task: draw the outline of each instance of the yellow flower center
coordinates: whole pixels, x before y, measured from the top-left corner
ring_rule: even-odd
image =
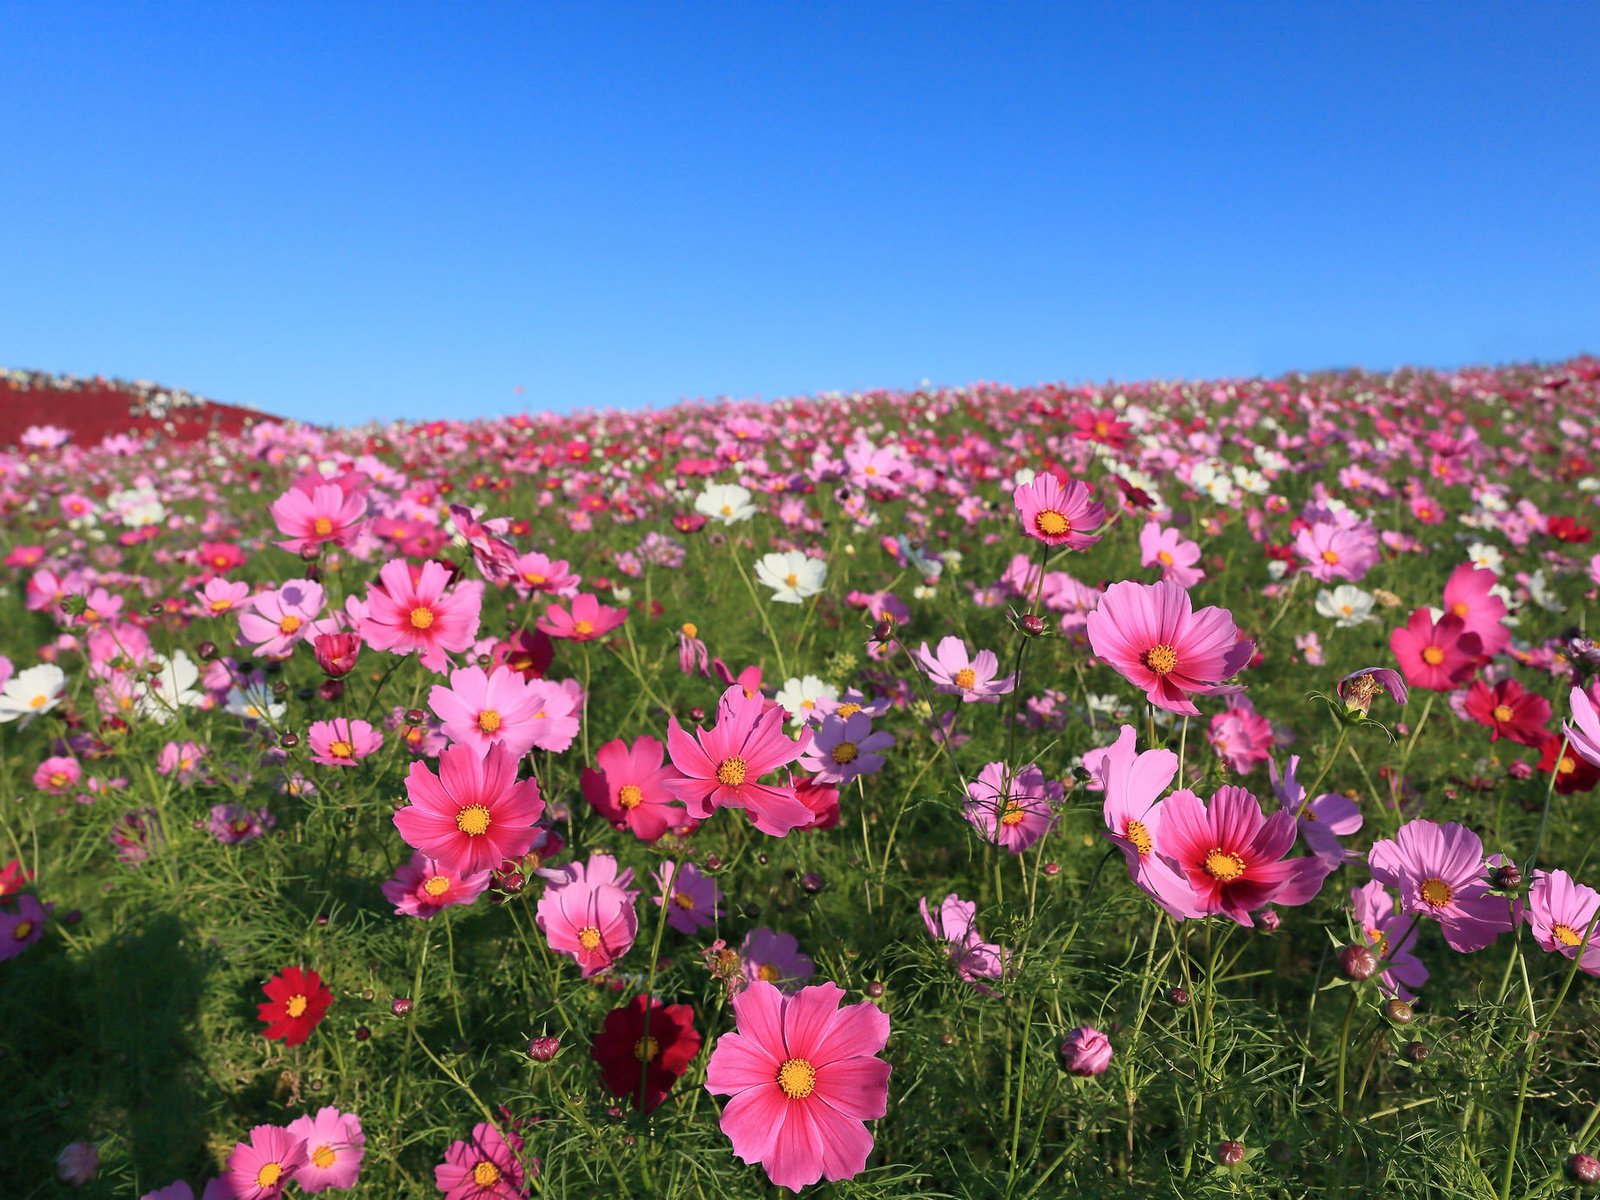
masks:
[[[862,711],[862,706],[854,702],[846,702],[837,706],[835,713],[842,718],[847,718],[856,714]]]
[[[1013,827],[1020,824],[1023,820],[1025,815],[1024,809],[1015,799],[1007,800],[1000,818],[1000,824],[1009,827]]]
[[[808,1060],[797,1058],[791,1058],[782,1063],[776,1080],[783,1093],[791,1099],[803,1099],[811,1094],[815,1086],[816,1070]]]
[[[39,694],[30,699],[29,704],[29,708],[39,708],[48,703],[48,696],[44,694]]]
[[[257,1186],[265,1188],[275,1186],[284,1172],[280,1162],[267,1162],[260,1167],[256,1178]]]
[[[1153,841],[1147,827],[1140,821],[1135,819],[1127,821],[1124,834],[1127,840],[1133,844],[1141,857],[1148,855],[1153,847]]]
[[[698,626],[691,622],[686,622],[681,627],[681,631],[684,637],[692,639],[698,636]]]
[[[1513,711],[1508,705],[1500,704],[1493,711],[1492,715],[1497,722],[1504,723],[1510,721],[1513,717]]]
[[[484,1160],[477,1163],[474,1167],[472,1173],[473,1182],[481,1188],[487,1188],[497,1183],[502,1175],[499,1169],[493,1162]]]
[[[1582,938],[1581,934],[1568,924],[1564,923],[1556,923],[1551,930],[1555,939],[1565,946],[1570,947],[1578,945]]]
[[[1207,873],[1220,882],[1227,883],[1234,881],[1245,873],[1246,865],[1243,859],[1235,853],[1226,852],[1218,847],[1209,852],[1204,861],[1204,868]]]
[[[450,880],[447,876],[436,875],[429,878],[423,885],[423,889],[429,896],[436,897],[443,895],[450,888]]]
[[[1062,513],[1053,509],[1046,509],[1039,512],[1035,518],[1035,526],[1038,531],[1046,536],[1054,537],[1070,533],[1070,523]]]
[[[690,894],[680,891],[676,891],[673,896],[674,903],[680,908],[687,911],[693,909],[695,905],[694,899]]]
[[[314,1149],[310,1156],[312,1164],[320,1169],[325,1170],[331,1167],[336,1160],[336,1155],[332,1147],[327,1144],[321,1144]]]
[[[496,710],[487,709],[480,711],[477,717],[477,724],[481,732],[487,734],[495,732],[501,727],[502,721],[500,714]]]
[[[783,977],[780,969],[772,964],[762,964],[757,969],[756,974],[759,980],[771,983],[775,983]]]
[[[618,791],[618,805],[626,811],[630,811],[638,807],[643,801],[643,791],[638,785],[627,784],[621,786]]]
[[[1569,774],[1575,772],[1577,767],[1577,761],[1572,755],[1568,754],[1563,756],[1558,764],[1558,771],[1563,774]]]
[[[719,783],[727,787],[739,787],[745,782],[747,775],[747,765],[743,759],[735,756],[723,760],[718,766],[716,774]]]
[[[1423,902],[1434,908],[1441,908],[1449,904],[1453,898],[1453,890],[1449,884],[1439,877],[1432,877],[1423,882],[1420,889],[1420,896]]]
[[[59,788],[65,786],[68,782],[68,776],[60,771],[49,775],[49,781],[52,786]]]
[[[954,681],[959,688],[970,689],[974,686],[977,678],[975,670],[970,667],[963,667],[953,677]]]
[[[491,814],[486,806],[475,804],[463,808],[459,811],[456,820],[458,830],[472,837],[484,835],[491,824]]]
[[[654,1037],[642,1037],[636,1041],[633,1051],[634,1056],[640,1063],[646,1063],[653,1060],[659,1053],[659,1044]]]
[[[426,606],[419,606],[411,611],[409,615],[409,622],[414,629],[425,630],[431,627],[435,619],[432,609]]]
[[[295,994],[290,997],[286,1005],[286,1014],[292,1018],[299,1018],[306,1012],[308,1005],[308,998],[302,994]]]
[[[1468,605],[1465,602],[1459,601],[1451,606],[1451,610],[1454,615],[1463,618],[1467,616],[1470,610]]]
[[[1424,662],[1431,666],[1438,666],[1444,661],[1445,653],[1441,648],[1435,645],[1429,645],[1423,649],[1421,656]]]
[[[1174,561],[1173,555],[1168,550],[1162,550],[1157,553],[1157,558],[1160,563],[1165,566],[1173,565]]]
[[[216,599],[209,603],[209,610],[214,613],[220,613],[228,611],[233,607],[233,602],[228,599]]]
[[[20,942],[30,936],[34,928],[34,923],[30,920],[24,919],[17,924],[14,928],[13,935],[15,940]]]
[[[600,947],[602,939],[597,928],[590,926],[580,930],[578,936],[578,942],[583,949],[591,951]]]
[[[331,533],[333,528],[331,520],[325,516],[320,516],[314,519],[313,528],[316,535],[321,536],[325,536]]]
[[[797,586],[798,582],[798,576],[792,572],[785,577],[785,582],[788,587],[793,588]]]
[[[858,757],[858,750],[855,743],[846,741],[835,746],[831,753],[831,757],[835,764],[842,765],[847,764]]]
[[[344,740],[336,740],[329,745],[329,752],[333,757],[342,758],[352,758],[354,749],[351,742]]]
[[[1146,651],[1143,656],[1144,665],[1155,674],[1164,676],[1175,670],[1178,662],[1178,656],[1174,647],[1166,644],[1160,644]]]
[[[1330,565],[1336,565],[1341,560],[1339,555],[1335,550],[1327,549],[1321,552],[1321,558],[1324,563]]]
[[[585,620],[580,620],[575,623],[574,629],[576,634],[580,636],[590,636],[594,631],[594,626],[592,622]]]

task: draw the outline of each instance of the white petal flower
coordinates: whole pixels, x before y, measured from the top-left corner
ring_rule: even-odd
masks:
[[[0,691],[0,724],[20,719],[24,726],[34,718],[56,708],[63,697],[66,678],[64,671],[53,664],[40,664],[20,672],[10,679]]]

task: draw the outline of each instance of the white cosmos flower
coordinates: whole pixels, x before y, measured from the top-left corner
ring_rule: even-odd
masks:
[[[755,575],[764,585],[773,590],[775,602],[797,604],[822,591],[827,572],[826,564],[799,551],[781,553],[769,553],[755,563]]]
[[[752,495],[748,489],[736,484],[709,484],[695,500],[695,510],[708,518],[728,525],[749,519],[756,513],[756,507],[751,503]]]
[[[812,714],[819,700],[837,701],[841,695],[839,689],[812,675],[807,675],[802,678],[790,678],[774,699],[790,714],[790,725],[797,727],[804,725]]]
[[[274,702],[270,692],[264,685],[253,685],[246,689],[235,687],[229,691],[225,706],[227,712],[248,721],[276,721],[286,713],[286,705]]]
[[[1541,568],[1531,574],[1526,583],[1531,601],[1547,612],[1559,614],[1567,610],[1553,591],[1543,569]]]
[[[198,706],[204,698],[203,693],[195,687],[201,677],[198,668],[181,648],[170,659],[160,656],[155,657],[157,672],[138,701],[138,713],[160,724],[167,724],[180,708]]]
[[[1315,601],[1315,610],[1319,616],[1334,621],[1337,627],[1355,627],[1373,619],[1374,599],[1370,594],[1350,584],[1343,584],[1334,588],[1320,590]]]
[[[1502,552],[1492,544],[1477,542],[1468,546],[1468,557],[1474,567],[1493,571],[1498,575],[1502,570],[1504,562]]]
[[[41,664],[21,671],[10,679],[0,691],[0,724],[20,719],[23,726],[35,717],[51,711],[60,703],[64,692],[66,677],[62,669],[52,664]]]

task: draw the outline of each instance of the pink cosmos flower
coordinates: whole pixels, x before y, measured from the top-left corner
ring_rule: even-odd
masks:
[[[596,853],[586,864],[570,863],[554,874],[560,881],[550,883],[537,905],[536,922],[553,950],[570,956],[581,967],[583,979],[603,972],[629,951],[637,934],[638,925],[633,893],[628,888],[632,871],[617,875],[614,860]]]
[[[249,609],[239,612],[240,635],[239,644],[251,646],[256,655],[269,659],[286,658],[296,645],[307,636],[306,628],[320,616],[325,600],[323,589],[319,584],[303,580],[294,580],[273,591],[260,593],[252,598]]]
[[[749,932],[739,948],[743,977],[750,983],[761,981],[778,986],[785,992],[793,992],[814,974],[813,959],[799,951],[797,939],[790,934],[757,927]]]
[[[930,937],[947,946],[950,959],[958,975],[984,994],[990,994],[985,981],[1000,981],[1004,975],[1007,953],[1003,947],[984,941],[977,931],[975,922],[976,904],[951,893],[942,900],[936,913],[931,911],[926,896],[919,901],[920,911]]]
[[[1355,919],[1385,969],[1379,978],[1380,985],[1398,998],[1409,1001],[1414,999],[1429,977],[1429,970],[1414,953],[1420,924],[1412,915],[1397,912],[1394,898],[1379,880],[1371,880],[1351,891]]]
[[[1600,893],[1575,881],[1564,871],[1545,872],[1537,870],[1527,898],[1526,919],[1539,945],[1547,951],[1559,953],[1570,959],[1580,957],[1578,967],[1589,975],[1600,975],[1600,923],[1595,920],[1600,908]]]
[[[1017,486],[1013,492],[1013,501],[1026,536],[1052,547],[1065,545],[1072,550],[1083,551],[1100,539],[1094,532],[1105,522],[1105,508],[1093,499],[1089,487],[1080,481],[1063,482],[1050,473],[1041,473],[1028,483]]]
[[[1184,538],[1177,528],[1164,528],[1157,522],[1151,521],[1144,524],[1140,534],[1141,567],[1160,567],[1162,580],[1184,588],[1192,587],[1204,578],[1204,571],[1197,566],[1202,551],[1196,542]]]
[[[366,721],[341,718],[313,723],[308,730],[308,743],[312,753],[312,761],[322,765],[349,767],[354,765],[380,748],[384,740],[382,734]]]
[[[1460,618],[1468,632],[1476,635],[1481,644],[1481,653],[1488,658],[1498,654],[1509,644],[1511,632],[1502,622],[1507,610],[1505,603],[1490,591],[1499,580],[1493,571],[1464,563],[1455,568],[1446,584],[1443,596],[1445,613]]]
[[[447,653],[467,650],[477,636],[484,584],[480,581],[463,582],[450,589],[450,570],[434,561],[425,562],[414,579],[406,561],[396,558],[379,571],[379,582],[368,589],[367,614],[360,623],[360,633],[369,646],[403,655],[415,652],[426,669],[441,674],[447,670]]]
[[[884,731],[873,731],[870,716],[859,711],[847,717],[835,715],[823,717],[807,752],[800,758],[800,766],[820,782],[846,786],[860,776],[874,774],[882,768],[886,759],[878,751],[892,747],[895,743],[894,735]]]
[[[784,709],[768,706],[762,696],[749,697],[738,685],[726,689],[718,705],[717,722],[711,729],[697,729],[697,737],[685,732],[673,717],[669,720],[668,751],[679,778],[665,780],[666,787],[687,807],[690,817],[704,821],[718,808],[744,808],[760,831],[779,838],[813,820],[814,812],[797,798],[792,785],[764,785],[758,780],[798,758],[810,744],[812,732],[805,729],[797,742],[783,734]]]
[[[444,1161],[435,1167],[436,1187],[445,1194],[445,1200],[525,1200],[524,1180],[538,1175],[538,1160],[530,1157],[525,1170],[521,1157],[524,1142],[515,1133],[505,1137],[490,1123],[479,1123],[473,1128],[470,1138],[452,1143],[446,1150]]]
[[[1233,697],[1224,710],[1214,715],[1207,730],[1207,739],[1219,757],[1238,775],[1247,775],[1258,764],[1269,760],[1274,737],[1270,722],[1258,713],[1245,697]]]
[[[1237,693],[1241,688],[1221,683],[1246,667],[1254,652],[1254,642],[1240,637],[1229,612],[1212,606],[1194,612],[1187,590],[1165,581],[1147,585],[1123,580],[1107,588],[1098,607],[1087,616],[1087,632],[1093,651],[1144,692],[1152,704],[1168,711],[1190,715],[1199,714],[1189,695],[1223,695]]]
[[[1295,755],[1289,758],[1287,767],[1281,778],[1274,761],[1268,760],[1269,777],[1282,808],[1296,815],[1299,835],[1312,854],[1328,863],[1330,871],[1360,855],[1345,848],[1338,838],[1358,832],[1363,827],[1364,819],[1355,801],[1339,793],[1323,793],[1306,803],[1305,788],[1296,778],[1301,756]]]
[[[558,681],[544,679],[529,682],[527,686],[530,695],[535,699],[537,707],[531,719],[530,731],[535,748],[557,753],[565,751],[570,747],[580,728],[580,717],[583,701],[581,686],[574,680]]]
[[[195,594],[197,603],[203,615],[211,617],[219,617],[245,605],[250,595],[250,585],[242,581],[232,581],[214,576]]]
[[[666,782],[675,776],[673,769],[663,765],[665,748],[661,742],[647,735],[635,739],[631,747],[621,739],[616,739],[600,747],[596,754],[596,768],[583,770],[580,782],[583,795],[593,808],[615,827],[625,827],[642,841],[655,842],[685,814],[677,804]]]
[[[1445,692],[1464,683],[1473,674],[1481,654],[1482,644],[1477,634],[1468,631],[1459,615],[1448,614],[1435,624],[1427,609],[1416,609],[1405,625],[1392,630],[1389,645],[1409,687]]]
[[[295,1180],[299,1171],[307,1161],[304,1141],[285,1128],[268,1125],[258,1125],[251,1129],[249,1142],[239,1142],[229,1156],[224,1177],[238,1200],[275,1200],[282,1195],[284,1186]]]
[[[712,926],[721,914],[719,906],[723,896],[714,879],[691,863],[676,865],[669,862],[663,864],[655,878],[662,891],[653,899],[657,907],[667,903],[666,922],[676,931],[687,934]]]
[[[345,632],[317,633],[313,639],[313,647],[319,666],[329,679],[339,679],[349,674],[354,668],[362,643],[359,634]]]
[[[1055,822],[1054,807],[1062,800],[1064,789],[1060,781],[1048,780],[1034,763],[1027,764],[1012,773],[1005,763],[990,762],[968,786],[962,814],[989,842],[1002,846],[1014,854],[1020,854],[1050,831]]]
[[[1015,675],[998,678],[999,662],[993,651],[986,649],[971,657],[962,639],[947,635],[940,642],[936,653],[930,652],[926,642],[922,643],[916,657],[939,693],[961,695],[964,702],[998,702],[999,697],[1015,689]]]
[[[1402,824],[1394,839],[1380,839],[1370,848],[1368,859],[1373,878],[1399,892],[1402,912],[1436,919],[1448,945],[1466,954],[1482,949],[1514,926],[1507,900],[1489,894],[1486,863],[1480,838],[1463,825],[1419,819]]]
[[[1069,1073],[1084,1077],[1098,1076],[1107,1069],[1113,1056],[1113,1048],[1107,1035],[1099,1029],[1089,1026],[1074,1028],[1061,1047],[1062,1062]]]
[[[308,1113],[287,1125],[287,1131],[303,1140],[307,1159],[296,1174],[295,1181],[301,1191],[312,1194],[331,1189],[345,1190],[355,1186],[364,1154],[365,1137],[358,1116],[342,1113],[334,1106],[325,1106],[313,1116]]]
[[[1134,883],[1177,919],[1201,916],[1188,879],[1155,851],[1161,828],[1163,802],[1159,798],[1177,774],[1178,758],[1165,748],[1136,753],[1136,730],[1125,723],[1112,746],[1084,753],[1083,765],[1105,796],[1103,807],[1104,834],[1121,852]]]
[[[1294,543],[1295,549],[1304,561],[1307,573],[1314,579],[1324,582],[1340,579],[1360,581],[1379,560],[1378,541],[1371,525],[1364,522],[1349,526],[1325,521],[1318,521],[1301,530]]]
[[[489,887],[494,872],[488,870],[466,874],[453,872],[420,852],[415,852],[409,862],[398,868],[393,878],[383,883],[382,892],[398,914],[427,919],[433,916],[445,906],[470,904]]]
[[[440,719],[443,732],[454,742],[470,746],[482,754],[497,740],[515,757],[520,758],[531,750],[535,742],[534,717],[540,710],[544,694],[514,671],[502,666],[488,673],[477,666],[452,671],[448,687],[439,683],[431,687],[428,706]]]
[[[279,531],[287,536],[275,544],[293,554],[302,554],[308,548],[315,548],[327,543],[342,546],[349,545],[355,538],[368,506],[366,495],[358,490],[347,492],[335,483],[317,484],[308,491],[296,486],[289,489],[269,507]]]
[[[1562,732],[1568,741],[1570,748],[1593,766],[1600,767],[1600,714],[1590,696],[1581,687],[1573,687],[1568,695],[1573,723],[1563,723]]]
[[[541,553],[531,552],[519,556],[514,563],[514,584],[520,594],[543,593],[569,597],[576,593],[581,582],[581,577],[571,571],[568,562],[564,560],[553,560]]]
[[[225,845],[238,844],[256,839],[275,826],[275,819],[269,810],[264,807],[253,811],[241,805],[219,804],[211,808],[207,828],[218,842]]]
[[[1256,798],[1243,787],[1222,787],[1206,806],[1190,789],[1180,789],[1164,801],[1158,850],[1186,876],[1201,915],[1222,914],[1245,926],[1253,926],[1252,912],[1267,904],[1294,906],[1306,903],[1318,893],[1329,868],[1315,856],[1284,859],[1295,843],[1296,823],[1293,814],[1282,810],[1265,819]]]
[[[830,982],[806,988],[787,998],[771,984],[757,982],[732,999],[737,1029],[720,1037],[708,1061],[706,1088],[712,1095],[728,1095],[720,1123],[737,1157],[749,1164],[761,1163],[773,1184],[796,1191],[821,1179],[846,1180],[863,1170],[874,1143],[863,1122],[886,1113],[890,1065],[876,1057],[886,1044],[890,1018],[869,1002],[839,1007],[845,991]]]
[[[393,822],[406,842],[455,873],[470,874],[498,868],[504,860],[521,858],[531,847],[538,832],[535,826],[545,807],[535,780],[516,781],[518,761],[503,745],[495,744],[483,756],[469,746],[455,745],[441,753],[437,777],[423,762],[413,761],[406,782],[410,806],[395,812]]]
[[[188,784],[198,777],[207,752],[205,747],[193,741],[169,742],[164,745],[158,756],[156,770],[162,776],[175,775],[178,782]]]
[[[0,962],[14,958],[41,939],[49,912],[32,894],[23,893],[18,897],[15,909],[0,908]]]
[[[602,605],[593,594],[582,593],[572,598],[569,610],[553,604],[548,607],[544,615],[536,620],[536,627],[554,638],[587,641],[598,639],[623,624],[627,617],[626,610]]]
[[[75,787],[82,776],[82,770],[76,759],[69,756],[53,756],[42,761],[33,773],[32,780],[35,788],[47,794],[61,795]]]

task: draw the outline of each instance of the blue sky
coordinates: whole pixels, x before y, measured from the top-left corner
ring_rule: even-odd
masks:
[[[0,118],[7,166],[0,192],[0,365],[140,376],[322,422],[672,402],[688,396],[764,396],[919,383],[1237,375],[1342,365],[1455,364],[1600,351],[1600,6],[1589,4],[575,4],[83,4],[13,0],[0,9]]]

